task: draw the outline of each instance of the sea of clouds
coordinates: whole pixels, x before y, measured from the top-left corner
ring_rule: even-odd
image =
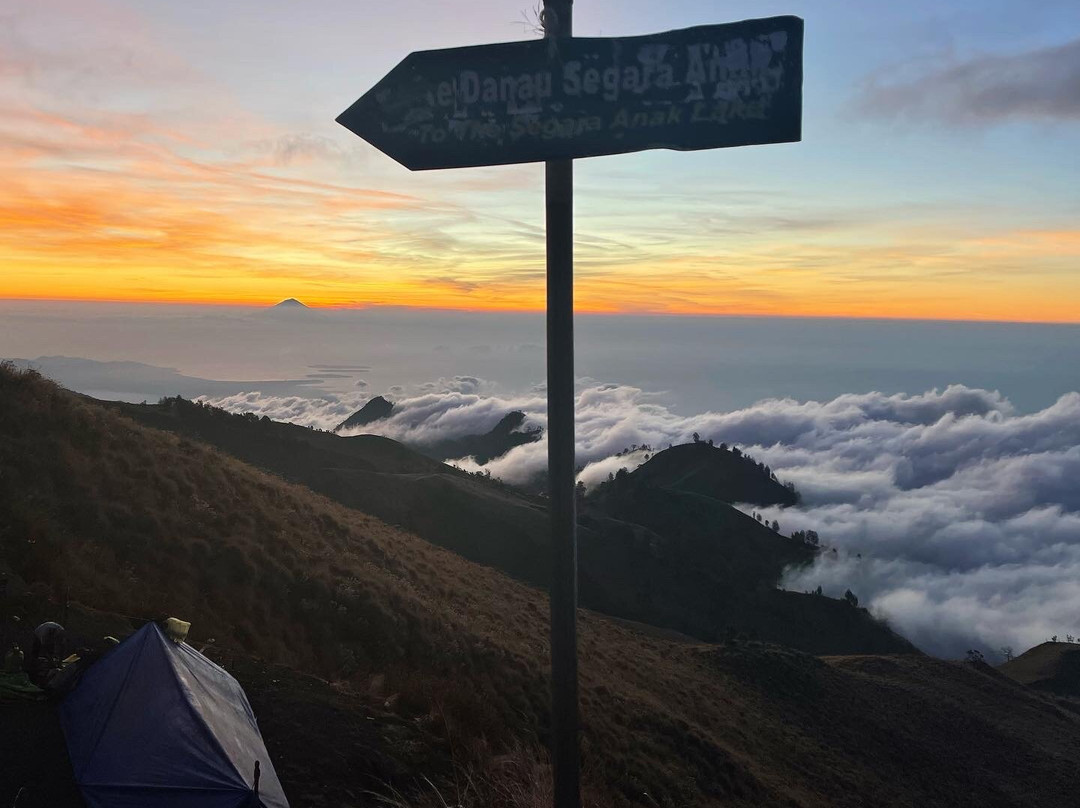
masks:
[[[736,411],[681,415],[670,410],[659,395],[624,385],[603,384],[581,379],[577,396],[577,449],[582,481],[592,486],[623,466],[632,468],[646,459],[647,449],[619,454],[632,445],[660,448],[691,440],[693,434],[738,446],[795,484],[804,497],[799,508],[756,508],[785,531],[813,528],[829,548],[813,566],[789,573],[782,585],[801,591],[818,587],[836,597],[850,587],[864,604],[927,652],[954,658],[974,647],[995,658],[1006,645],[1019,652],[1053,635],[1080,634],[1080,393],[1068,393],[1041,411],[1020,415],[1000,393],[956,385],[915,395],[846,394],[824,402],[769,399]],[[386,393],[397,405],[391,417],[363,429],[416,444],[489,431],[506,412],[523,410],[527,425],[546,425],[544,390],[540,387],[509,396],[479,378],[460,376]],[[370,393],[320,398],[274,397],[256,392],[205,400],[235,412],[245,411],[328,430],[364,404]],[[517,484],[537,477],[547,465],[545,441],[517,447],[484,467],[497,477]],[[480,468],[470,457],[455,462],[470,471]]]

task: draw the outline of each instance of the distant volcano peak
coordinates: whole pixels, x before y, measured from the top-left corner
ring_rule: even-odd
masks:
[[[294,298],[288,298],[274,305],[272,308],[281,309],[307,309],[309,307],[300,301]]]
[[[344,429],[358,428],[388,417],[393,410],[394,404],[381,396],[376,396],[368,401],[363,408],[353,414],[347,419],[335,427],[333,431],[338,432]]]

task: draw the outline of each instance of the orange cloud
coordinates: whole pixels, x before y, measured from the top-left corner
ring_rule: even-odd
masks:
[[[228,105],[226,95],[153,40],[132,12],[97,1],[35,4],[20,0],[27,15],[40,6],[67,16],[114,14],[106,61],[86,70],[103,52],[84,53],[75,34],[46,53],[24,44],[4,50],[0,66],[0,297],[256,303],[297,296],[313,306],[392,305],[536,311],[544,306],[542,210],[538,167],[467,173],[394,186],[412,188],[407,194],[360,173],[348,148],[327,137],[290,134]],[[989,235],[942,220],[923,228],[875,223],[863,217],[775,211],[773,199],[717,195],[716,205],[659,195],[633,210],[610,187],[598,198],[580,194],[576,293],[579,310],[595,312],[868,316],[1080,321],[1080,230],[1013,228]],[[182,109],[133,112],[124,103],[88,105],[63,94],[69,83],[102,80],[96,91],[103,98],[163,98]],[[526,198],[534,198],[532,221],[515,220],[507,211]]]

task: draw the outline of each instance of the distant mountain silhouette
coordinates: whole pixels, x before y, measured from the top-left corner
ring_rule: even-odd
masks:
[[[362,427],[389,416],[393,410],[394,404],[381,396],[376,396],[368,401],[361,409],[354,413],[334,428],[335,432]]]
[[[308,309],[309,307],[300,301],[294,298],[287,298],[271,307],[275,309]]]
[[[34,359],[14,358],[10,360],[16,367],[32,367],[71,390],[101,391],[104,398],[134,400],[156,400],[165,396],[179,395],[191,398],[206,395],[212,397],[229,396],[258,389],[267,395],[284,396],[302,395],[308,389],[321,383],[317,378],[276,379],[215,380],[181,374],[176,369],[128,361],[98,361],[79,357],[57,356],[40,356]],[[270,308],[260,312],[270,316],[287,316],[290,311],[295,311],[299,315],[308,312],[315,314],[315,310],[277,310]]]
[[[481,465],[503,455],[514,447],[538,441],[543,433],[541,427],[522,428],[526,418],[525,412],[513,411],[506,415],[487,433],[469,435],[423,444],[411,444],[414,449],[429,457],[439,460],[454,460],[471,456]],[[395,405],[380,395],[369,400],[361,409],[333,428],[335,433],[363,427],[388,417],[392,414]]]
[[[514,447],[538,441],[543,433],[541,427],[522,428],[526,418],[525,412],[513,411],[503,417],[492,430],[483,434],[468,435],[458,438],[446,440],[417,448],[429,456],[442,460],[452,460],[472,456],[481,466],[502,455]]]

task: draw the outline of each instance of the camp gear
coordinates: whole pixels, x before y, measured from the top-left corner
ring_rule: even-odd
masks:
[[[65,629],[58,623],[50,621],[38,625],[33,632],[33,642],[31,658],[36,661],[40,657],[46,657],[50,662],[62,653],[65,637]]]
[[[163,621],[162,627],[166,636],[176,642],[185,642],[190,629],[191,623],[171,617]]]
[[[150,622],[86,670],[74,691],[61,703],[60,716],[75,777],[90,808],[289,808],[245,693],[230,674],[186,644],[171,641],[156,623]],[[261,779],[256,793],[254,773],[258,761]]]

